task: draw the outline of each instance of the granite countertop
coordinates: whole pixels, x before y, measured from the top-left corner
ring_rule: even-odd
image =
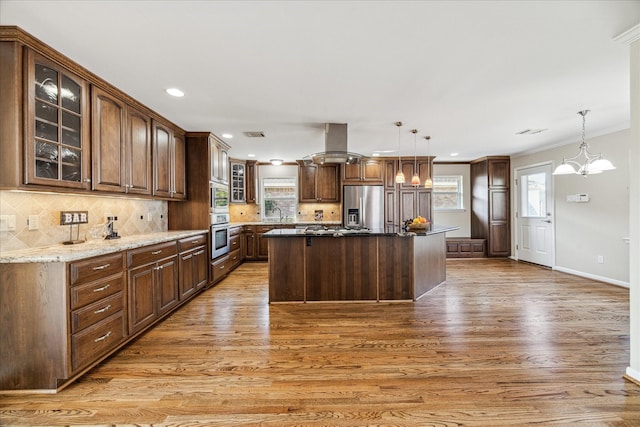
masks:
[[[91,240],[85,243],[70,245],[59,244],[51,246],[25,249],[12,251],[0,252],[0,263],[29,263],[68,262],[121,251],[184,238],[209,232],[206,230],[185,230],[183,231],[170,231],[128,236],[112,240]]]
[[[346,233],[331,229],[327,230],[319,230],[314,232],[308,233],[303,229],[278,229],[272,230],[264,234],[264,237],[278,238],[279,237],[329,237],[376,236],[425,236],[453,231],[460,228],[456,226],[440,226],[430,225],[429,229],[423,232],[387,233],[381,230],[361,231],[354,230]]]

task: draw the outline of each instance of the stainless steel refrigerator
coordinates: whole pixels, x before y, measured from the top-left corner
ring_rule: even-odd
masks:
[[[384,195],[383,186],[371,186],[353,185],[353,186],[343,186],[343,224],[347,227],[366,227],[373,231],[384,231]]]

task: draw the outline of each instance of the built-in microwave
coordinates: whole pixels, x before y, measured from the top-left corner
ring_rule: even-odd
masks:
[[[218,183],[211,182],[210,185],[210,209],[212,214],[220,213],[224,214],[229,212],[229,190],[228,185],[225,185]]]

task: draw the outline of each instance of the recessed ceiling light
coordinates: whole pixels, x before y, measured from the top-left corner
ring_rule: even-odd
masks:
[[[165,91],[170,95],[176,97],[182,97],[184,96],[184,92],[179,89],[175,88],[169,88]]]
[[[257,155],[251,153],[251,154],[246,155],[249,157],[254,157]]]
[[[228,139],[232,139],[233,137],[233,135],[228,133],[223,133],[221,136],[224,138]]]
[[[271,159],[270,161],[272,165],[278,166],[282,164],[283,162],[283,160],[281,159]]]
[[[375,157],[380,156],[380,153],[376,152],[375,152],[371,155]]]
[[[454,153],[450,153],[451,158],[452,157],[455,157],[459,155],[459,153],[455,152]]]

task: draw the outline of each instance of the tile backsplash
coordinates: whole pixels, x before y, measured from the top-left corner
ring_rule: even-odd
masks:
[[[316,211],[322,211],[322,221],[331,221],[329,222],[341,221],[341,205],[338,203],[306,203],[297,205],[297,214],[295,220],[297,222],[312,222],[316,221]],[[260,204],[232,204],[230,206],[230,218],[231,222],[257,222],[261,221]]]
[[[26,192],[0,191],[0,215],[15,215],[16,230],[10,231],[0,231],[0,251],[7,251],[54,245],[70,239],[70,227],[60,225],[60,211],[88,211],[88,224],[79,225],[79,239],[89,238],[86,233],[93,227],[105,223],[107,214],[119,217],[114,227],[120,236],[126,236],[168,230],[168,202],[163,201],[102,196],[87,196]],[[28,221],[30,215],[37,215],[39,224],[37,230],[29,230]],[[77,226],[73,226],[72,239],[76,238]]]

